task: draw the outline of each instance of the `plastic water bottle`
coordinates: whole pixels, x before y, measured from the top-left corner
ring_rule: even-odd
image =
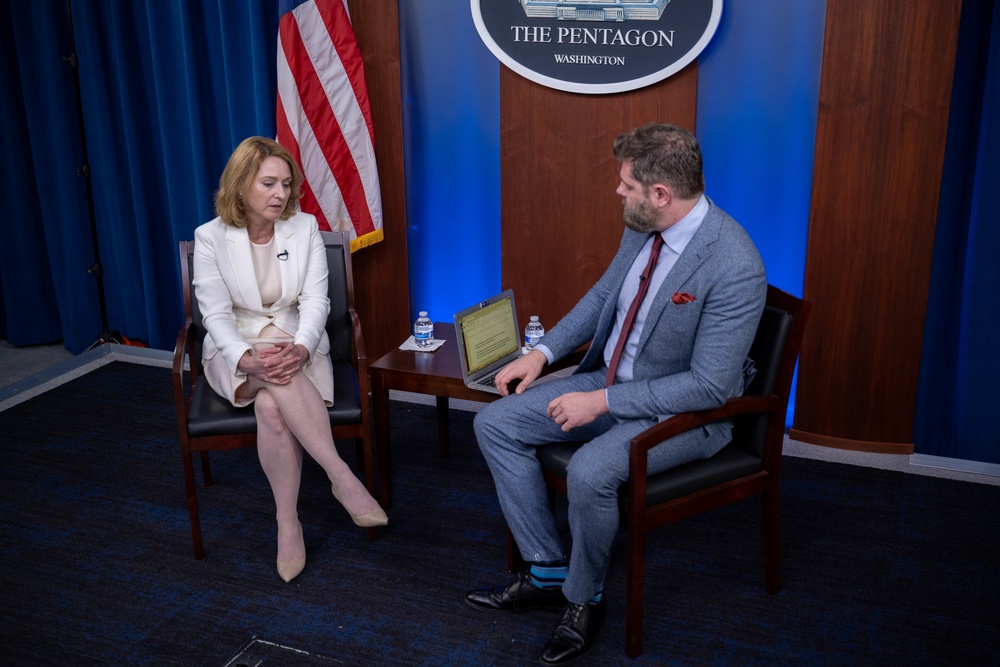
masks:
[[[545,331],[539,320],[539,316],[532,315],[525,329],[525,348],[529,351],[533,350],[539,341],[544,335]]]
[[[434,341],[434,327],[432,321],[429,319],[426,311],[420,311],[418,318],[415,322],[414,327],[414,337],[416,345],[423,348],[430,347]]]

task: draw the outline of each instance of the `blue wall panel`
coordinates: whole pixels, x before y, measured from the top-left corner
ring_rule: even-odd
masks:
[[[406,158],[411,311],[427,309],[434,320],[449,320],[454,311],[500,290],[499,163],[499,64],[478,38],[466,0],[400,0],[400,13]],[[792,293],[802,295],[826,6],[825,0],[803,3],[792,0],[759,0],[753,3],[726,2],[717,35],[700,57],[696,133],[703,148],[708,195],[746,227],[764,257],[770,282]]]
[[[797,0],[758,0],[754,2],[726,2],[718,32],[700,58],[696,133],[703,148],[707,193],[748,230],[763,256],[770,283],[797,295],[802,295],[819,93],[826,1],[804,2]]]
[[[500,241],[499,63],[477,36],[468,0],[400,0],[399,6],[408,236],[409,275],[411,320],[418,310],[427,310],[433,321],[451,321],[453,313],[476,301],[501,291]]]
[[[466,0],[401,0],[400,7],[409,235],[411,309],[429,309],[434,319],[449,319],[452,312],[499,289],[499,65],[478,38]],[[747,228],[763,254],[771,282],[795,294],[802,295],[826,2],[799,3],[793,0],[759,0],[753,3],[726,2],[718,32],[699,60],[697,134],[704,148],[708,194]]]
[[[700,58],[696,132],[703,150],[707,194],[746,228],[763,256],[769,283],[801,297],[803,288],[826,9],[826,1],[802,2],[797,0],[758,0],[754,2],[726,2],[718,32]],[[792,425],[795,401],[794,384],[786,424]]]

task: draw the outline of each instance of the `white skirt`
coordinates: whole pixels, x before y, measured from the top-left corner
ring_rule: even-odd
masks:
[[[246,382],[246,377],[238,377],[231,371],[222,354],[217,354],[204,365],[204,375],[212,389],[220,396],[226,399],[235,407],[244,407],[253,403],[255,397],[245,398],[237,398],[235,394],[238,388]],[[334,386],[332,364],[327,354],[315,352],[312,363],[305,365],[301,371],[314,385],[327,407],[333,406],[333,392]],[[291,336],[284,338],[273,337],[250,339],[246,341],[257,350],[278,342],[287,342],[293,340]]]

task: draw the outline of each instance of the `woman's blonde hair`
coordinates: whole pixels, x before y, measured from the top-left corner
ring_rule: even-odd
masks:
[[[241,193],[251,186],[264,160],[269,157],[278,157],[288,164],[291,174],[291,192],[280,218],[283,221],[295,214],[298,209],[300,190],[304,178],[300,168],[288,150],[272,139],[259,136],[252,136],[242,141],[232,153],[220,178],[219,188],[215,195],[215,212],[225,223],[236,227],[245,228],[249,223]]]

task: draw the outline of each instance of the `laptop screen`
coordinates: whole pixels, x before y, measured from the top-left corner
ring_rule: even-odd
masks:
[[[467,374],[471,375],[514,352],[520,349],[520,338],[516,328],[512,299],[509,295],[497,301],[463,316],[459,321],[468,367]]]

